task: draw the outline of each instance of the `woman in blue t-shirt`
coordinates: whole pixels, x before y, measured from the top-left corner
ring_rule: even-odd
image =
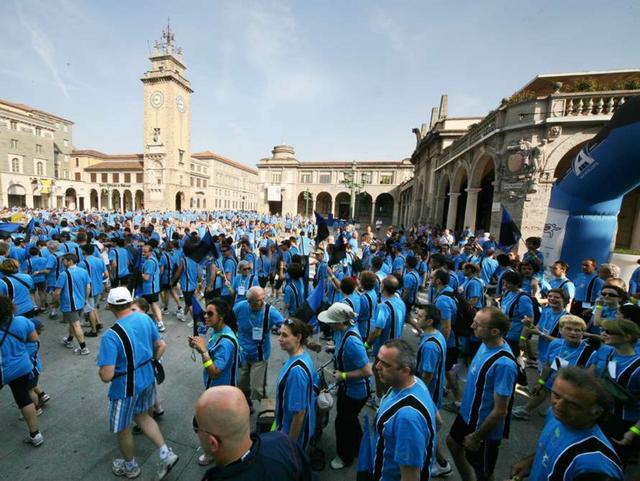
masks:
[[[33,343],[39,340],[34,324],[27,318],[20,316],[14,316],[14,305],[11,298],[0,294],[0,388],[7,383],[12,392],[14,399],[28,426],[30,435],[25,441],[36,447],[43,443],[43,437],[39,430],[35,404],[29,394],[33,367],[31,355],[28,343]]]
[[[290,356],[282,368],[278,377],[276,388],[275,418],[276,430],[286,433],[294,441],[298,442],[301,447],[306,450],[314,433],[315,425],[315,412],[316,396],[314,391],[315,375],[312,359],[302,346],[311,333],[310,326],[298,319],[292,318],[287,320],[282,324],[278,340],[281,349]]]

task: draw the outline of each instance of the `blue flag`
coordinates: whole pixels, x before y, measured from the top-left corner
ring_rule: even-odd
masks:
[[[0,223],[0,232],[8,234],[14,233],[15,232],[22,228],[22,224],[18,223],[4,222],[5,223]]]
[[[193,295],[191,303],[192,316],[194,321],[193,332],[193,336],[206,333],[207,329],[205,322],[204,314],[204,310],[195,295],[194,297]]]
[[[31,218],[25,229],[25,242],[28,244],[34,231],[35,223],[35,219]]]
[[[320,275],[317,284],[313,289],[303,304],[292,316],[301,320],[309,324],[315,332],[318,326],[317,314],[318,314],[323,304],[325,288],[325,282],[324,275]]]
[[[317,231],[315,239],[316,247],[324,240],[329,237],[329,231],[328,227],[327,222],[322,215],[317,212],[314,212],[316,221]]]
[[[518,242],[522,236],[520,230],[513,220],[510,214],[506,208],[502,205],[502,215],[499,239],[499,246],[501,250],[506,251],[511,250]]]

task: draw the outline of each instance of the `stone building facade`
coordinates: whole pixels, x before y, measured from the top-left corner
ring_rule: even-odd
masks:
[[[413,174],[413,166],[408,159],[397,161],[300,161],[296,159],[293,147],[286,145],[279,145],[273,148],[271,157],[261,159],[258,163],[258,211],[268,213],[312,215],[314,210],[325,215],[330,213],[336,218],[348,219],[352,214],[359,223],[373,224],[379,218],[385,225],[397,222],[399,211],[399,196],[398,186],[409,179]]]
[[[108,154],[93,150],[74,150],[72,135],[73,122],[26,105],[0,100],[0,206],[20,206],[46,208],[138,210],[170,210],[257,209],[257,171],[244,165],[210,151],[191,154],[191,86],[185,75],[182,51],[175,44],[173,32],[167,27],[153,49],[149,69],[142,78],[144,103],[143,116],[144,129],[143,152],[130,154]]]
[[[447,97],[443,96],[440,107],[433,109],[430,124],[414,130],[418,142],[411,158],[416,172],[411,186],[413,203],[407,207],[407,218],[417,222],[437,224],[459,232],[466,228],[489,231],[498,235],[501,218],[501,205],[505,206],[522,232],[523,237],[542,235],[553,183],[566,172],[578,151],[611,117],[616,108],[632,96],[640,94],[640,70],[621,70],[615,71],[539,75],[498,106],[484,118],[449,118],[447,114]],[[640,248],[640,188],[626,195],[619,218],[617,246]]]

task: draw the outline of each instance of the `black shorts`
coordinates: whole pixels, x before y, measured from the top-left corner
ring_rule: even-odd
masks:
[[[39,374],[38,372],[34,370],[30,379],[29,378],[28,386],[30,390],[34,389],[38,386],[39,378]]]
[[[183,290],[183,294],[185,305],[189,307],[190,307],[192,302],[193,296],[195,291],[191,291],[185,292]]]
[[[269,278],[267,277],[259,277],[258,279],[260,287],[264,289],[266,286],[269,280]]]
[[[166,291],[170,290],[172,286],[171,285],[170,283],[161,283],[161,291]]]
[[[467,460],[474,469],[478,481],[489,479],[493,474],[497,461],[501,440],[485,440],[481,442],[480,447],[477,451],[471,451],[465,450],[465,456]],[[464,437],[473,432],[474,432],[463,419],[459,414],[455,420],[449,433],[451,437],[459,446],[463,446]]]
[[[280,278],[279,279],[275,281],[275,286],[274,284],[275,289],[280,289],[282,287],[284,280],[285,279]]]
[[[445,372],[449,372],[458,361],[459,353],[458,347],[448,347],[446,351]]]
[[[130,281],[130,275],[125,275],[127,276],[117,278],[113,280],[112,287],[128,287],[129,279]]]
[[[41,281],[43,282],[37,282],[34,284],[36,289],[39,290],[44,290],[45,288],[45,281]]]
[[[27,374],[15,379],[8,383],[13,395],[15,401],[19,409],[21,409],[27,406],[33,402],[29,394],[29,390],[31,389],[30,384],[32,373]]]
[[[141,296],[150,304],[159,302],[159,293],[155,293],[151,294],[145,294]]]

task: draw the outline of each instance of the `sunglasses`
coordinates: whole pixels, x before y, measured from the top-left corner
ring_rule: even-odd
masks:
[[[206,310],[203,314],[206,317],[210,317],[215,315],[216,313],[213,311]]]
[[[252,269],[249,267],[247,268],[243,268],[240,270],[245,271],[249,271]]]
[[[601,295],[605,297],[618,297],[620,296],[616,293],[606,292],[602,292]]]

